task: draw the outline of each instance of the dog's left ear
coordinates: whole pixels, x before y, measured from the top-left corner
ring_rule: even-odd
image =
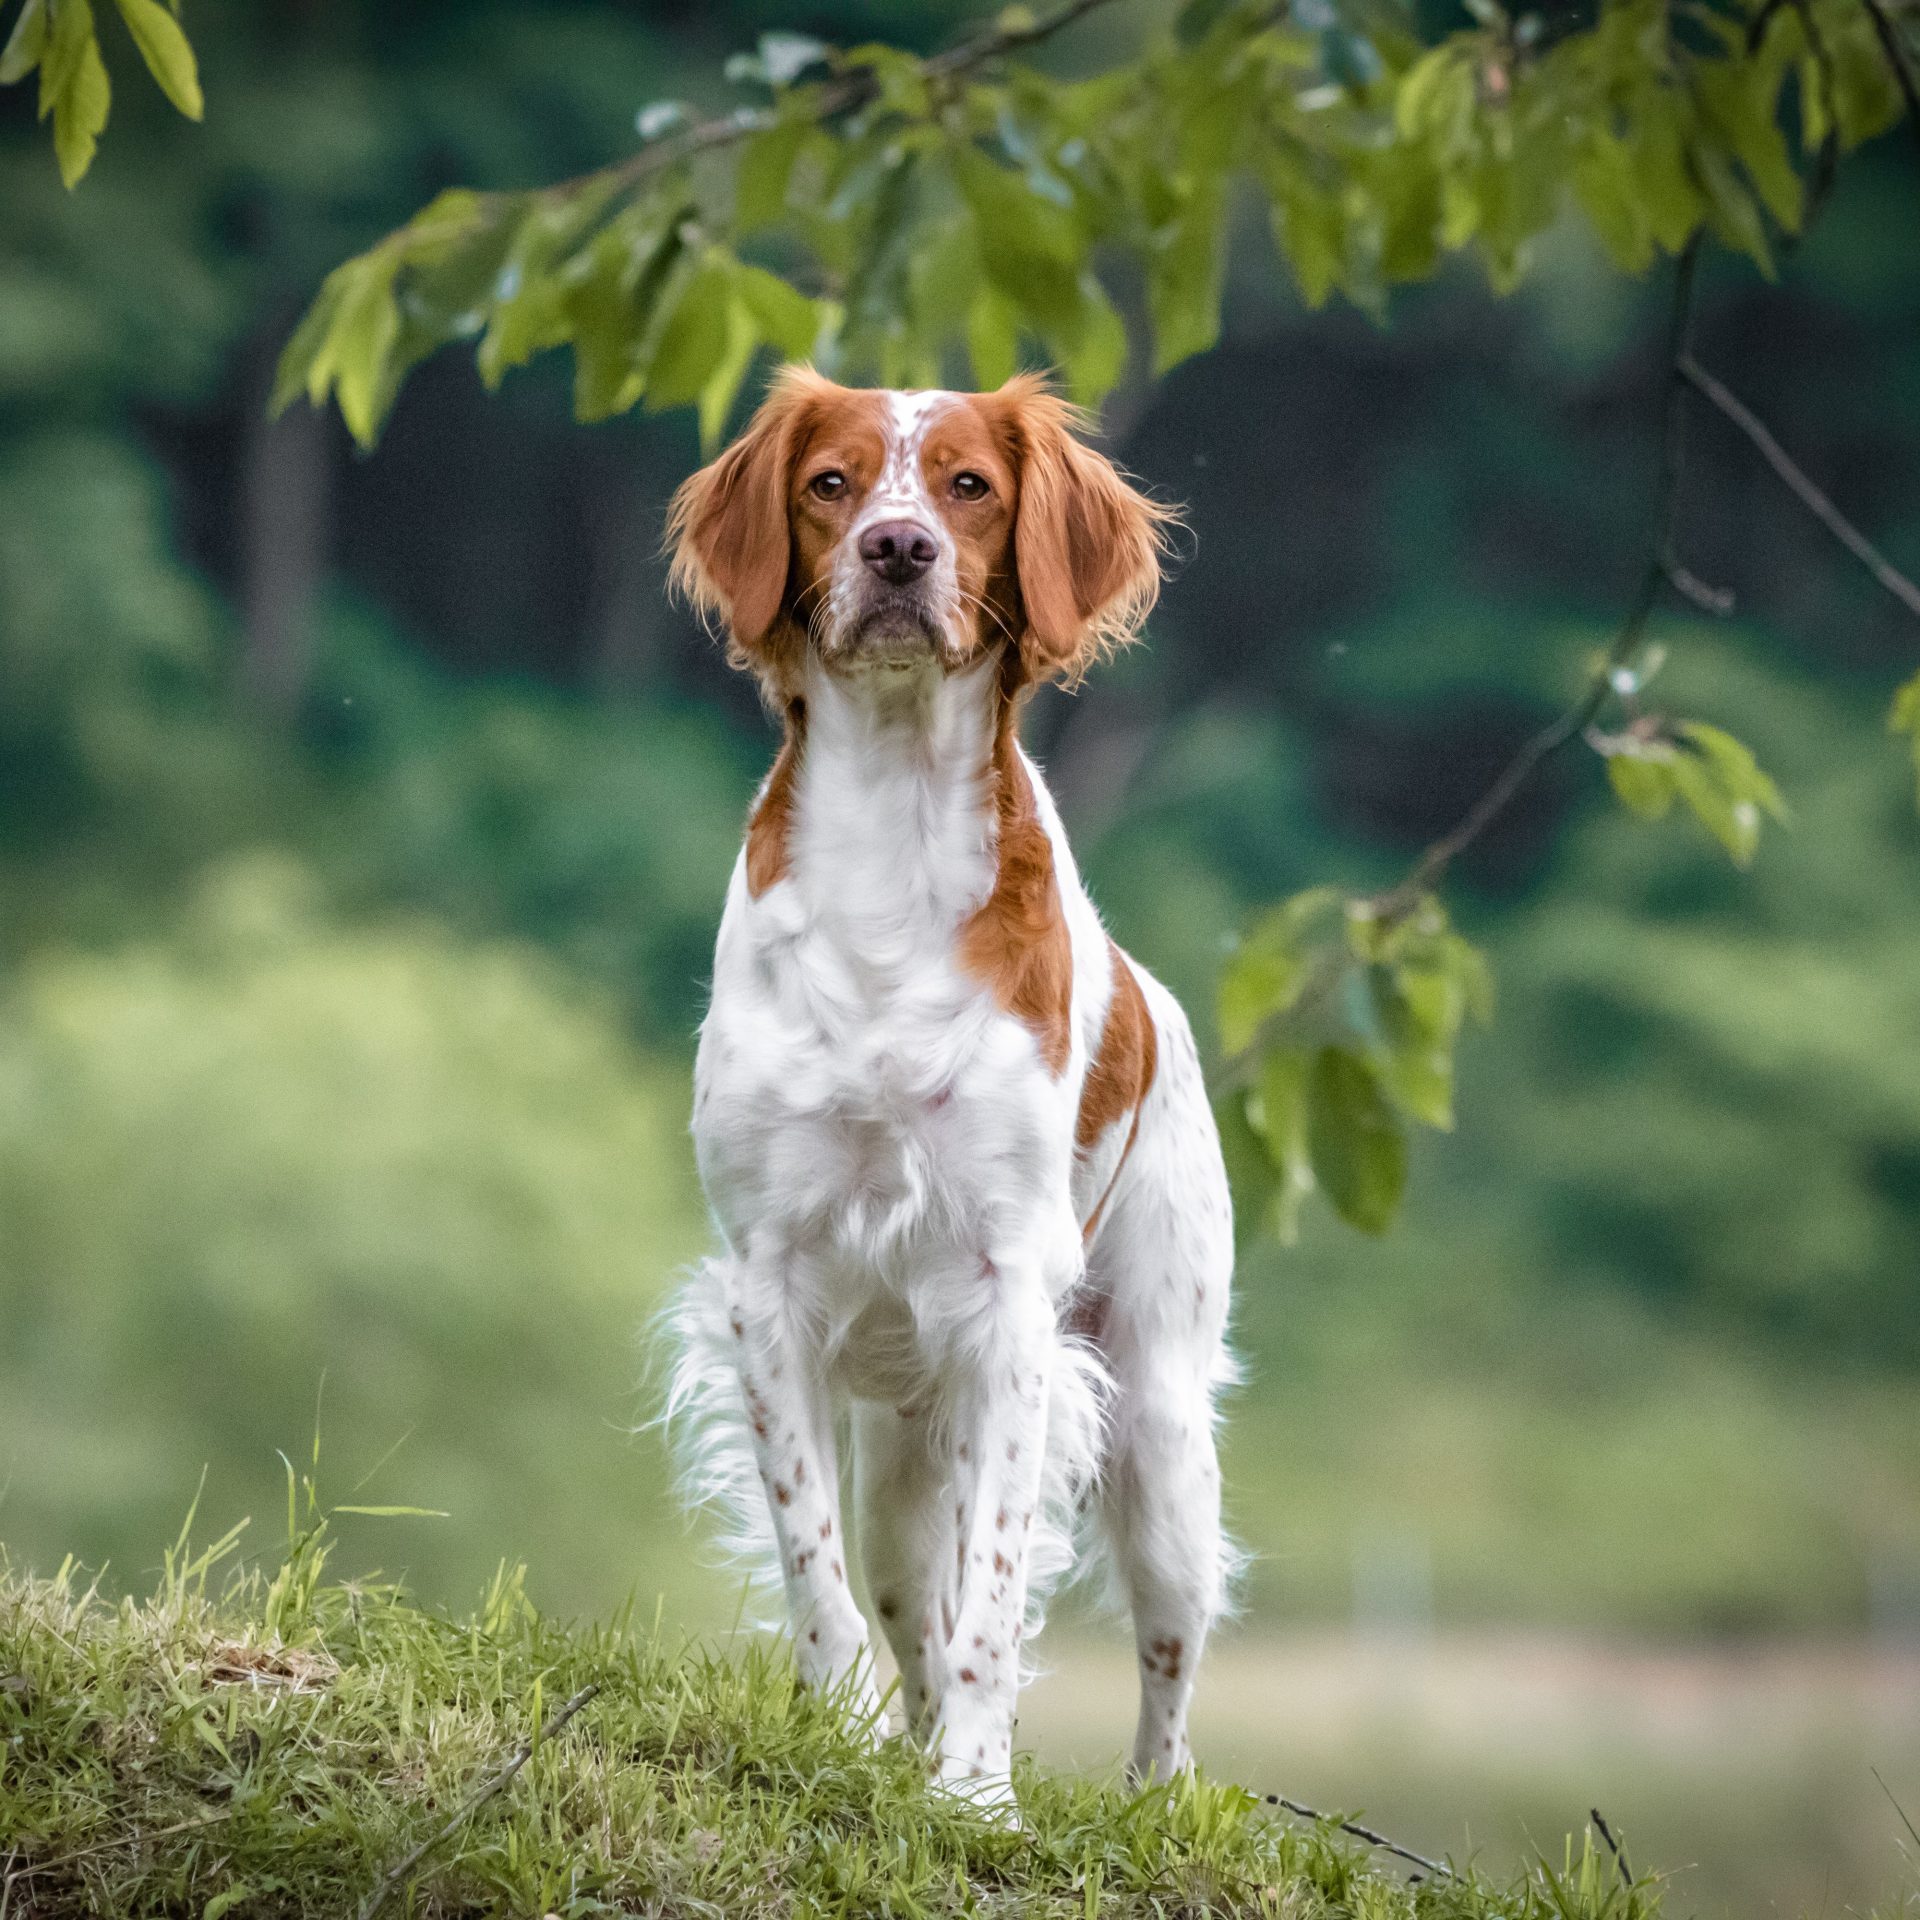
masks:
[[[1158,595],[1168,530],[1177,520],[1175,510],[1144,497],[1106,457],[1075,438],[1077,412],[1032,376],[1022,374],[997,392],[1020,460],[1014,555],[1026,626],[1018,645],[1027,680],[1075,682],[1102,653],[1133,640]]]
[[[791,555],[788,495],[793,420],[802,401],[799,379],[789,376],[778,380],[738,441],[680,486],[671,504],[667,532],[673,585],[703,614],[719,614],[729,630],[731,660],[767,677],[785,618]]]

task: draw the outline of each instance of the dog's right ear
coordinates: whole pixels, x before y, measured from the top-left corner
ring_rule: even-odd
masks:
[[[730,658],[763,673],[784,618],[792,557],[788,502],[794,420],[800,389],[792,379],[783,379],[775,385],[740,438],[717,459],[685,481],[675,494],[668,517],[667,542],[672,554],[671,582],[704,615],[719,614],[730,634]]]

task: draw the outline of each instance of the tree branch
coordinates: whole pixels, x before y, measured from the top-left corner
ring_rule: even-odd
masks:
[[[1661,449],[1648,556],[1639,585],[1622,626],[1572,705],[1523,744],[1489,787],[1451,830],[1429,845],[1401,881],[1368,902],[1378,919],[1403,919],[1443,877],[1455,859],[1499,817],[1544,761],[1583,733],[1600,712],[1619,675],[1637,651],[1663,587],[1681,577],[1696,585],[1674,557],[1674,537],[1684,452],[1686,382],[1681,368],[1689,358],[1697,249],[1692,243],[1677,259],[1670,320]]]
[[[594,1682],[581,1689],[551,1715],[547,1722],[504,1763],[437,1829],[389,1870],[359,1910],[358,1920],[373,1920],[414,1868],[483,1805],[503,1790],[521,1771],[537,1748],[555,1736],[580,1710],[602,1691],[601,1683]]]
[[[1744,434],[1797,498],[1874,577],[1884,589],[1916,615],[1920,617],[1920,588],[1882,555],[1796,463],[1762,421],[1689,353],[1680,362],[1680,375]]]

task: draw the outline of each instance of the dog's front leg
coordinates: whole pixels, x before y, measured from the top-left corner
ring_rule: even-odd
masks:
[[[783,1275],[763,1276],[768,1284],[754,1285],[751,1270],[728,1289],[729,1321],[751,1439],[780,1557],[799,1672],[811,1688],[850,1685],[850,1706],[857,1718],[877,1717],[879,1706],[866,1625],[850,1591],[830,1398],[815,1349],[794,1326],[786,1308],[790,1294]]]
[[[1010,1766],[1031,1542],[1039,1507],[1055,1340],[1053,1311],[1038,1283],[1017,1288],[999,1277],[992,1327],[951,1406],[955,1495],[953,1518],[959,1597],[945,1665],[939,1727],[940,1776],[984,1800],[1010,1800]]]

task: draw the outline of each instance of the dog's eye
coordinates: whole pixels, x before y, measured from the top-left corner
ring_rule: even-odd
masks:
[[[845,475],[837,470],[829,470],[816,475],[810,483],[810,491],[821,500],[835,500],[846,492],[847,484]]]
[[[952,483],[952,489],[955,495],[962,500],[973,501],[985,498],[991,489],[986,479],[976,472],[964,471],[955,476]]]

